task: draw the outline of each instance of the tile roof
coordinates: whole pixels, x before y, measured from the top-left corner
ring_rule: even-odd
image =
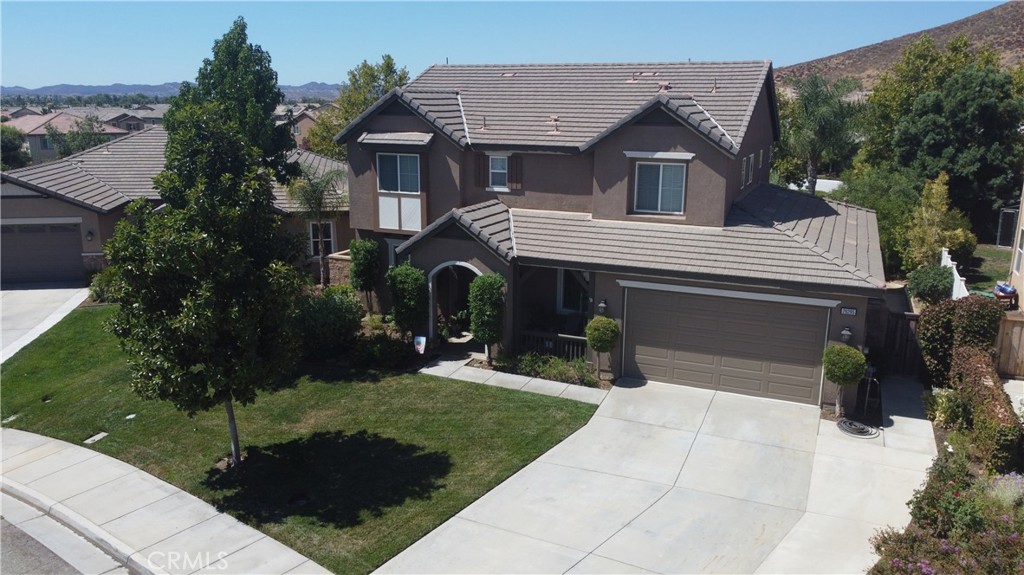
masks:
[[[82,152],[54,161],[2,173],[2,179],[100,212],[106,213],[138,198],[157,200],[161,197],[152,185],[152,179],[164,169],[167,133],[163,126],[152,126]],[[344,172],[348,169],[344,163],[303,150],[294,150],[287,160],[309,167],[318,175],[334,169]],[[283,211],[290,212],[298,210],[282,185],[275,185],[275,205]],[[347,177],[341,179],[341,194],[347,194]]]
[[[714,62],[527,65],[433,65],[407,85],[390,93],[338,135],[344,137],[382,106],[399,98],[460,145],[489,146],[536,146],[584,150],[623,122],[654,106],[662,106],[733,154],[741,145],[755,104],[765,82],[772,82],[770,61],[749,62]]]
[[[721,228],[596,219],[585,213],[508,208],[495,201],[455,210],[445,220],[459,225],[494,250],[508,261],[516,257],[521,263],[655,275],[748,282],[754,281],[871,290],[884,288],[884,276],[874,212],[763,184],[733,206],[725,226]],[[402,245],[398,250],[405,251],[434,232],[431,225]]]
[[[76,122],[85,119],[65,111],[59,111],[41,115],[30,115],[12,119],[4,123],[4,125],[16,128],[28,135],[46,135],[46,126],[52,126],[63,134],[76,127]],[[105,124],[100,124],[100,133],[115,135],[124,135],[129,131]]]

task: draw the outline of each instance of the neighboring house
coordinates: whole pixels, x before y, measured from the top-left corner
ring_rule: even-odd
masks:
[[[438,334],[438,318],[465,309],[469,282],[481,273],[499,273],[507,280],[504,350],[515,352],[532,349],[570,355],[586,354],[583,326],[597,312],[618,320],[624,332],[611,356],[613,374],[814,404],[829,400],[832,386],[824,386],[821,358],[826,341],[847,338],[852,345],[864,345],[868,299],[884,297],[884,275],[874,212],[768,185],[771,145],[779,139],[779,128],[771,63],[762,61],[723,63],[432,66],[409,84],[389,92],[335,138],[348,148],[351,221],[358,237],[379,241],[384,265],[407,259],[429,277],[431,311],[423,329],[431,336]]]
[[[120,128],[127,131],[138,131],[147,127],[162,124],[164,115],[169,107],[169,104],[143,104],[133,106],[129,108],[100,106],[82,107],[71,107],[63,110],[77,116],[82,117],[89,115],[98,117],[102,123]]]
[[[38,116],[43,114],[41,107],[21,107],[4,113],[11,119],[18,118],[25,116]]]
[[[310,130],[316,121],[316,117],[313,111],[305,110],[292,118],[290,128],[290,132],[297,146],[302,149],[308,149],[308,135]]]
[[[48,136],[47,127],[52,126],[62,133],[75,129],[77,121],[83,120],[83,116],[77,116],[65,111],[60,111],[41,115],[27,115],[9,120],[5,125],[16,128],[26,134],[26,139],[33,165],[58,159],[58,153]],[[128,131],[117,127],[104,124],[101,128],[101,133],[111,140],[127,134]]]
[[[116,222],[123,217],[126,204],[137,198],[145,198],[157,204],[160,200],[151,180],[164,169],[167,135],[162,126],[145,129],[106,144],[47,164],[27,167],[0,174],[0,225],[2,229],[0,283],[83,282],[88,273],[104,266],[103,245],[112,235]],[[297,208],[287,196],[285,188],[279,185],[275,187],[276,206],[284,215],[284,229],[307,236],[316,232],[312,223],[297,215]],[[346,209],[330,220],[326,231],[330,236],[329,251],[334,252],[346,248],[352,236]],[[321,174],[329,170],[346,170],[343,163],[303,151],[294,151],[288,158]],[[317,255],[314,243],[309,242],[310,270],[316,270]],[[345,179],[340,180],[338,193],[345,196]]]

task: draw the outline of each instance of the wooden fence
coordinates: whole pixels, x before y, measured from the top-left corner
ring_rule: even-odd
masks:
[[[997,355],[997,371],[1001,377],[1010,378],[1019,378],[1024,377],[1024,315],[1019,312],[1010,312],[1005,314],[1001,323],[999,334],[996,345]]]

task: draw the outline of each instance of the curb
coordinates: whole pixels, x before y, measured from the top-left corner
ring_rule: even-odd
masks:
[[[136,558],[138,552],[105,530],[58,502],[21,483],[0,476],[0,491],[33,507],[77,533],[134,572],[143,575],[160,575],[149,566],[142,563]]]

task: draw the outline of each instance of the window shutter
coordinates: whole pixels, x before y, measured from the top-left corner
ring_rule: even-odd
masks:
[[[486,188],[489,184],[489,165],[488,156],[483,153],[476,153],[475,170],[475,186],[482,188]]]
[[[508,161],[508,185],[510,190],[522,190],[522,157],[517,155],[510,155]]]

